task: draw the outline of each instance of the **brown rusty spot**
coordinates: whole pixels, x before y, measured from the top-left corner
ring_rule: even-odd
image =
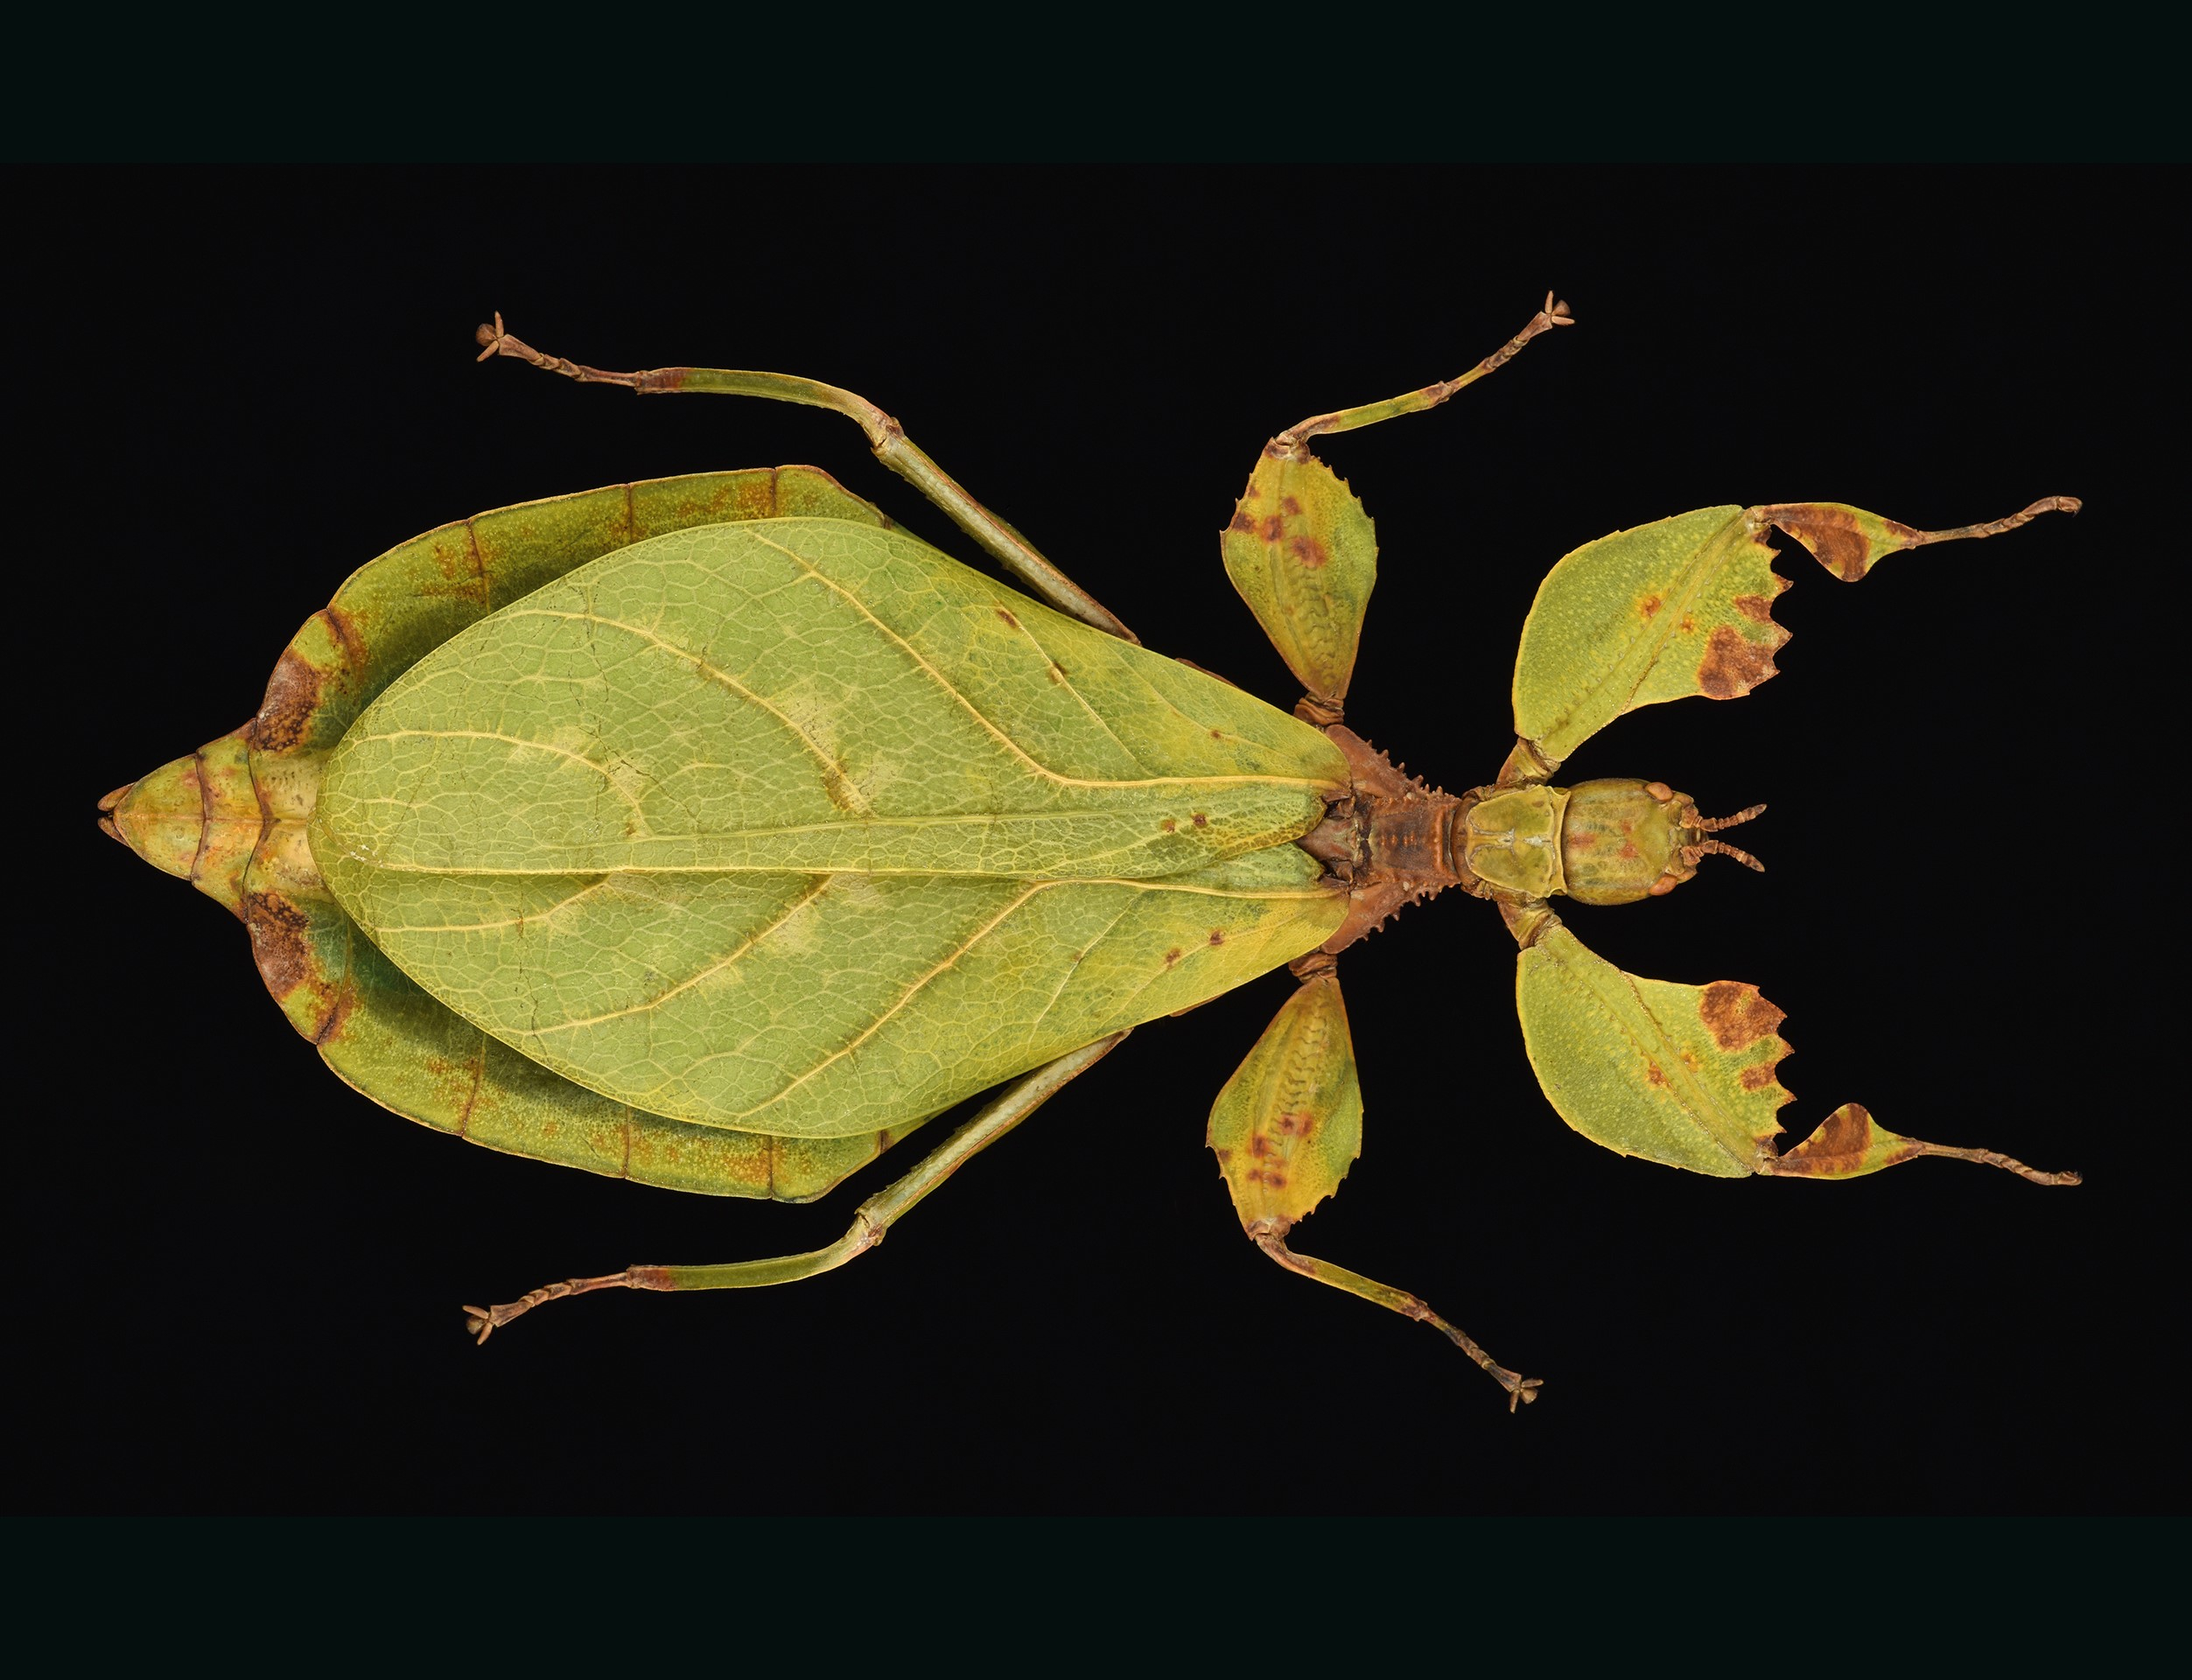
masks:
[[[1720,981],[1705,987],[1699,1004],[1700,1018],[1723,1052],[1737,1051],[1771,1033],[1785,1018],[1785,1012],[1766,1000],[1756,987],[1748,984]]]
[[[264,752],[283,752],[295,747],[305,737],[319,701],[323,674],[291,648],[284,649],[272,675],[261,708],[251,726],[251,743]]]
[[[1715,625],[1697,675],[1700,690],[1707,696],[1719,700],[1740,696],[1775,674],[1771,647],[1747,639],[1727,624]]]
[[[307,935],[311,920],[305,912],[278,894],[255,892],[245,895],[242,912],[252,940],[255,959],[269,990],[277,1000],[285,999],[298,985],[316,978],[317,967]]]
[[[1284,522],[1281,516],[1273,514],[1262,521],[1257,528],[1257,535],[1266,543],[1276,543],[1284,533]]]
[[[1803,543],[1822,564],[1847,582],[1862,578],[1873,557],[1868,540],[1858,528],[1852,514],[1840,509],[1814,504],[1777,512],[1773,521]]]
[[[1754,1092],[1775,1082],[1775,1067],[1771,1062],[1755,1064],[1742,1070],[1739,1081],[1743,1090]]]
[[[317,1046],[323,1046],[340,1036],[355,1000],[355,988],[347,984],[335,999],[332,1008],[312,1035],[312,1042]]]
[[[1622,846],[1616,855],[1617,858],[1625,860],[1636,858],[1641,856],[1632,840],[1624,840]]]
[[[1656,616],[1656,612],[1661,609],[1663,603],[1657,595],[1647,595],[1640,599],[1638,603],[1640,612],[1648,620]]]
[[[1773,623],[1771,598],[1755,595],[1743,595],[1733,598],[1733,606],[1744,615],[1760,623]]]
[[[1225,941],[1224,930],[1221,928],[1213,928],[1208,937],[1208,943],[1213,946],[1222,946]]]
[[[1251,1154],[1260,1158],[1267,1156],[1271,1153],[1271,1146],[1267,1137],[1260,1132],[1251,1134],[1250,1141],[1250,1150]]]
[[[1694,620],[1691,615],[1685,613],[1680,623],[1680,629],[1682,633],[1686,634],[1694,633],[1696,626]]]
[[[1160,824],[1162,831],[1169,833],[1176,831],[1177,824],[1175,819],[1163,819]]]
[[[1832,1172],[1852,1169],[1861,1162],[1870,1139],[1871,1118],[1865,1107],[1852,1102],[1835,1111],[1791,1155],[1790,1163],[1798,1172]]]
[[[1286,514],[1292,516],[1299,516],[1303,510],[1298,499],[1291,495],[1285,495],[1281,498],[1281,509]]]
[[[1303,535],[1288,539],[1286,550],[1305,569],[1314,570],[1321,569],[1328,564],[1330,556],[1321,542],[1313,536]]]
[[[1252,536],[1257,534],[1257,522],[1244,508],[1237,508],[1226,529]],[[1248,494],[1252,498],[1257,493],[1251,488]]]
[[[1209,731],[1211,738],[1215,739],[1223,739],[1222,731],[1215,727]]]
[[[1165,961],[1167,965],[1174,964],[1179,961],[1182,954],[1179,948],[1173,948],[1166,952]]]
[[[1019,621],[1010,611],[1000,606],[995,609],[998,616],[1009,626],[1017,630],[1019,626]]]
[[[1250,1184],[1262,1183],[1275,1190],[1284,1188],[1287,1182],[1285,1172],[1276,1166],[1257,1168],[1251,1167],[1244,1176],[1244,1180]]]
[[[1313,1114],[1306,1111],[1283,1113],[1278,1116],[1275,1124],[1276,1130],[1283,1135],[1306,1140],[1315,1130],[1316,1119]]]
[[[466,583],[475,582],[478,575],[472,542],[467,541],[460,564],[458,551],[452,546],[438,542],[432,544],[431,550],[435,564],[446,580],[457,581],[461,574]],[[467,523],[466,533],[469,539],[470,532]]]
[[[348,615],[339,607],[332,604],[317,615],[324,620],[343,652],[346,666],[361,668],[365,662],[365,651],[363,640]]]
[[[1649,1081],[1653,1086],[1664,1087],[1670,1083],[1667,1077],[1656,1062],[1648,1060],[1646,1074]]]
[[[1566,837],[1566,845],[1570,850],[1587,850],[1595,846],[1600,836],[1594,830],[1579,830],[1571,832]]]
[[[1206,814],[1198,812],[1192,814],[1192,820],[1194,826],[1198,828],[1208,827],[1208,818]]]

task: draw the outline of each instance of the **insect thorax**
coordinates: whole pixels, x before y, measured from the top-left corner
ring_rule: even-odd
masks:
[[[1350,914],[1322,949],[1334,953],[1379,926],[1401,906],[1453,886],[1476,896],[1517,905],[1565,895],[1590,904],[1617,904],[1662,895],[1693,876],[1701,857],[1717,850],[1757,865],[1740,852],[1710,837],[1710,830],[1755,813],[1717,822],[1699,818],[1692,801],[1660,782],[1621,779],[1593,780],[1567,788],[1547,785],[1477,788],[1457,797],[1412,778],[1352,732],[1336,725],[1327,731],[1348,755],[1352,776],[1349,795],[1330,806],[1327,820],[1299,843],[1349,888]]]

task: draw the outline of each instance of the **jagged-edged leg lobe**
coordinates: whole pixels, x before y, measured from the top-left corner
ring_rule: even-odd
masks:
[[[2016,529],[2044,514],[2057,511],[2076,514],[2083,506],[2078,497],[2052,496],[2038,500],[2017,513],[2000,519],[1937,531],[1923,531],[1845,504],[1826,502],[1761,505],[1745,509],[1746,519],[1755,528],[1774,525],[1803,544],[1829,571],[1845,581],[1859,581],[1886,554],[1940,542],[1983,538]]]
[[[1775,1074],[1790,1047],[1776,1031],[1785,1016],[1753,985],[1726,980],[1697,987],[1628,975],[1589,950],[1541,905],[1511,910],[1508,920],[1518,940],[1517,1002],[1527,1054],[1547,1098],[1569,1126],[1604,1148],[1713,1176],[1858,1177],[1928,1154],[2001,1166],[2042,1185],[2076,1184],[2078,1174],[2040,1172],[1995,1152],[1929,1144],[1886,1132],[1858,1104],[1845,1105],[1796,1148],[1780,1154],[1778,1110],[1792,1099]]]
[[[1629,710],[1700,695],[1718,700],[1740,697],[1777,674],[1773,657],[1789,636],[1773,615],[1773,602],[1789,582],[1772,570],[1768,534],[1775,527],[1799,540],[1838,576],[1854,581],[1889,551],[2011,531],[2047,511],[2076,512],[2075,497],[2046,498],[2005,519],[1937,532],[1921,531],[1843,504],[1824,502],[1711,508],[1614,533],[1566,554],[1543,579],[1520,636],[1512,690],[1517,746],[1499,776],[1502,787],[1544,781],[1590,736]]]
[[[1761,1165],[1761,1172],[1771,1176],[1840,1180],[1859,1177],[1924,1156],[1936,1156],[2002,1167],[2035,1183],[2052,1186],[2081,1184],[2082,1175],[2075,1172],[2042,1172],[1999,1152],[1936,1144],[1901,1136],[1880,1128],[1863,1105],[1847,1102],[1830,1116],[1803,1143]]]
[[[1290,1270],[1431,1326],[1453,1341],[1508,1390],[1511,1408],[1535,1398],[1539,1383],[1497,1365],[1474,1340],[1415,1296],[1322,1260],[1293,1252],[1285,1239],[1290,1228],[1333,1193],[1360,1152],[1362,1109],[1351,1036],[1333,957],[1316,952],[1292,965],[1300,983],[1217,1097],[1207,1132],[1246,1234],[1268,1257]]]
[[[1567,307],[1548,294],[1544,308],[1506,345],[1462,375],[1383,402],[1314,416],[1275,437],[1265,447],[1220,542],[1228,575],[1306,691],[1296,714],[1322,726],[1340,721],[1376,570],[1373,522],[1345,484],[1309,452],[1308,439],[1437,407],[1460,389],[1500,367],[1539,332],[1570,323]]]
[[[1110,1052],[1128,1035],[1124,1031],[1091,1043],[1029,1073],[1009,1085],[907,1174],[860,1206],[847,1233],[835,1243],[804,1254],[700,1266],[634,1266],[615,1275],[569,1280],[534,1290],[515,1302],[487,1308],[466,1306],[472,1329],[481,1344],[499,1327],[545,1302],[610,1288],[677,1292],[762,1286],[799,1281],[839,1267],[878,1244],[896,1221],[942,1184],[959,1166],[1018,1125],[1052,1096]]]
[[[627,373],[604,370],[542,353],[507,332],[499,312],[492,324],[478,327],[475,340],[483,346],[479,360],[507,355],[578,381],[620,386],[640,394],[717,394],[751,396],[819,407],[846,416],[860,426],[878,459],[912,484],[1044,602],[1092,626],[1138,645],[1138,639],[1113,614],[1038,551],[1018,530],[981,504],[907,437],[897,421],[868,400],[845,389],[803,377],[760,371],[675,367]]]

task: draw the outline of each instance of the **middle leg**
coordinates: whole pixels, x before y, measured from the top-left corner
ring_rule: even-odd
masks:
[[[1347,486],[1310,452],[1309,439],[1436,407],[1463,388],[1501,367],[1538,333],[1572,322],[1568,309],[1548,293],[1544,307],[1507,344],[1463,374],[1381,402],[1312,416],[1269,441],[1222,537],[1222,554],[1228,575],[1305,690],[1296,714],[1322,727],[1341,721],[1369,599],[1375,584],[1376,545],[1373,522]]]
[[[1540,1380],[1525,1378],[1493,1361],[1476,1342],[1416,1296],[1320,1259],[1293,1252],[1285,1241],[1287,1231],[1334,1191],[1360,1150],[1362,1104],[1347,1018],[1333,958],[1319,952],[1293,965],[1301,983],[1221,1093],[1212,1112],[1208,1133],[1247,1235],[1269,1258],[1289,1270],[1437,1328],[1508,1391],[1510,1411],[1536,1397]]]

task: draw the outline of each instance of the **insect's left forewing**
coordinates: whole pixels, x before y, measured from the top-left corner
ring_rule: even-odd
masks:
[[[331,761],[310,836],[332,892],[382,951],[437,1001],[564,1080],[652,1115],[738,1131],[820,1139],[895,1130],[1100,1038],[1215,996],[1323,942],[1346,911],[1313,858],[1293,844],[1347,784],[1347,762],[1327,736],[1226,684],[1065,619],[902,536],[843,520],[792,517],[690,530],[630,546],[520,600],[409,670],[358,720]]]

